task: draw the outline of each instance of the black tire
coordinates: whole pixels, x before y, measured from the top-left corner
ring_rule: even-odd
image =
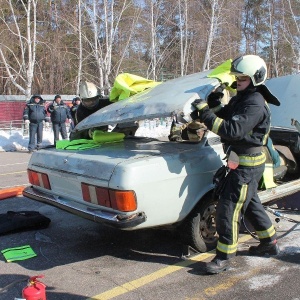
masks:
[[[179,232],[181,239],[183,243],[192,247],[196,250],[203,253],[211,250],[216,248],[218,238],[216,230],[215,218],[216,214],[216,207],[217,201],[213,199],[211,194],[208,196],[204,197],[201,201],[193,210],[190,214],[183,222],[179,228]]]

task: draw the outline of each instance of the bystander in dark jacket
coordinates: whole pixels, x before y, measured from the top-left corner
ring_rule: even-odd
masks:
[[[44,105],[44,101],[40,95],[33,95],[30,100],[26,104],[23,114],[23,118],[25,123],[25,127],[29,128],[29,141],[28,148],[29,154],[35,150],[40,148],[43,138],[43,126],[45,120],[47,128],[49,125],[49,119]]]
[[[51,115],[51,119],[54,135],[54,144],[56,144],[56,141],[59,140],[59,134],[61,134],[63,140],[64,139],[68,139],[68,136],[66,126],[66,124],[67,118],[71,124],[72,121],[71,116],[69,108],[62,100],[60,95],[56,95],[52,104],[50,104],[47,110]]]
[[[76,116],[76,112],[78,108],[81,103],[81,101],[80,97],[75,97],[72,101],[72,105],[70,109],[71,117],[72,117],[72,121],[71,128],[73,129],[75,126],[76,125],[75,120]]]

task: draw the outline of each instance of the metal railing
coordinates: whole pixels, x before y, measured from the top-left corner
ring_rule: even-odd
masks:
[[[16,131],[21,131],[23,137],[24,136],[28,136],[29,134],[29,128],[25,126],[25,124],[23,120],[12,120],[10,121],[0,121],[0,131],[4,131],[11,135]],[[52,131],[52,124],[50,121],[49,128],[46,128],[44,125],[44,131]],[[70,124],[68,123],[66,123],[67,128],[67,132],[71,131],[70,130]]]
[[[11,135],[13,131],[17,131],[21,130],[22,131],[22,135],[27,134],[23,131],[25,131],[25,125],[23,120],[12,120],[10,121],[1,121],[0,124],[0,131],[8,131],[10,135]],[[28,135],[28,131],[27,129],[27,133]]]

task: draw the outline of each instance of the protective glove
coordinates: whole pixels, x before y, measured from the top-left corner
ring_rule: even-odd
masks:
[[[187,127],[187,132],[189,140],[193,142],[197,142],[201,141],[207,128],[204,123],[199,122],[199,120],[195,120],[191,122],[190,122]]]
[[[170,141],[182,141],[182,130],[186,127],[183,124],[177,123],[173,120],[171,127],[170,134],[168,137]]]
[[[206,101],[200,99],[196,99],[195,101],[190,104],[195,107],[197,109],[198,113],[198,119],[201,121],[199,122],[203,122],[203,120],[202,116],[204,111],[209,110],[209,109],[208,105]]]
[[[208,108],[208,105],[206,101],[199,99],[194,100],[191,104],[194,107],[200,112],[206,107]]]
[[[223,93],[219,92],[213,92],[208,96],[207,101],[209,108],[211,108],[211,109],[219,106],[220,104],[221,106],[221,100],[224,95]]]
[[[221,104],[221,100],[224,96],[223,90],[226,88],[227,84],[222,84],[216,89],[208,96],[207,101],[208,104],[210,109],[212,109],[220,106]]]
[[[233,89],[236,89],[237,87],[237,81],[234,81],[231,85],[230,87]]]
[[[72,119],[68,119],[69,123],[71,124],[72,123]]]
[[[30,121],[29,120],[25,120],[24,122],[25,126],[25,128],[28,128],[29,126]]]

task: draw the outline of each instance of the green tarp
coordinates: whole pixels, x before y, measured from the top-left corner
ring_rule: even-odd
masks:
[[[93,133],[93,139],[79,139],[70,141],[68,140],[62,140],[56,141],[56,149],[71,150],[82,150],[100,147],[102,143],[112,143],[121,141],[124,139],[125,135],[124,133],[112,132],[106,132],[99,130],[95,130]]]
[[[24,245],[26,246],[22,246],[13,248],[8,248],[1,251],[7,262],[11,262],[15,261],[24,260],[37,256],[35,252],[33,250],[29,245]]]

